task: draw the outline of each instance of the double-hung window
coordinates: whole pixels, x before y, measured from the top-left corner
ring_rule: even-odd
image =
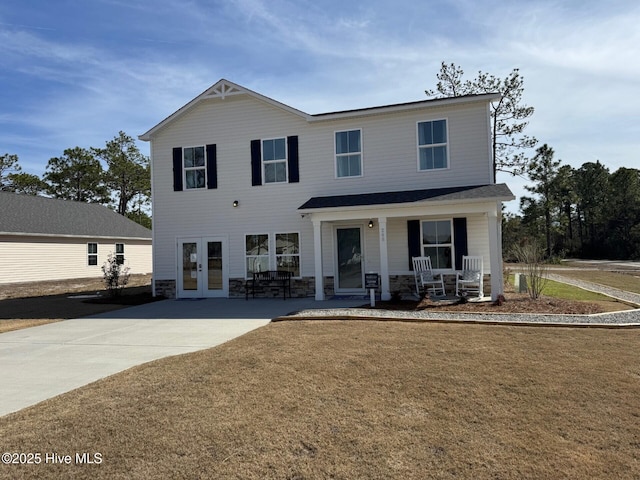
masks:
[[[300,277],[300,242],[299,233],[281,233],[269,234],[265,233],[263,234],[249,234],[245,236],[246,277],[250,278],[254,272],[261,272],[275,269],[288,271],[292,272],[292,276],[296,277]]]
[[[115,249],[116,263],[119,265],[123,265],[125,260],[124,253],[124,243],[116,243],[115,245]]]
[[[448,220],[426,221],[421,221],[422,239],[422,247],[423,255],[431,257],[432,267],[435,269],[453,269],[453,247],[452,220]]]
[[[286,138],[277,138],[277,139],[262,140],[262,155],[264,178],[265,183],[282,183],[287,182],[287,155]]]
[[[245,240],[246,272],[247,278],[253,276],[251,275],[255,272],[269,271],[269,234],[252,234],[250,235],[246,235]]]
[[[88,243],[87,245],[88,265],[90,266],[94,266],[98,264],[98,244],[96,243]]]
[[[292,272],[293,277],[300,277],[300,261],[299,238],[299,233],[275,233],[276,247],[276,262],[277,270],[283,270]]]
[[[362,175],[362,153],[361,130],[340,131],[335,133],[336,176],[339,178],[346,177],[357,177]]]
[[[447,133],[447,123],[445,119],[439,120],[427,121],[418,123],[418,167],[420,171],[440,169],[444,169],[448,168]]]
[[[183,152],[184,182],[186,189],[198,189],[206,187],[206,174],[205,151],[205,146],[199,146],[197,147],[184,147]]]

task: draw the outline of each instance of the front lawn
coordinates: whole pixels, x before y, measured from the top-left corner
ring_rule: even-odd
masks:
[[[100,452],[101,465],[1,465],[0,478],[105,479],[192,478],[237,479],[422,479],[499,478],[636,479],[640,477],[640,347],[640,329],[588,329],[351,321],[299,321],[274,323],[213,349],[148,363],[0,419],[3,452]]]

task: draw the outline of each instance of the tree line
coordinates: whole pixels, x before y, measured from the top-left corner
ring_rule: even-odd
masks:
[[[150,165],[149,158],[141,153],[137,147],[133,138],[121,131],[102,148],[83,148],[78,146],[64,150],[61,156],[52,158],[48,161],[43,177],[23,172],[17,155],[7,153],[0,156],[0,191],[6,191],[22,194],[49,196],[55,198],[92,203],[99,203],[114,209],[118,213],[135,221],[151,229],[151,219],[145,211],[150,202],[151,190]]]
[[[585,258],[640,259],[640,170],[622,167],[612,172],[599,161],[585,163],[577,169],[554,158],[554,150],[547,145],[542,145],[536,152],[528,167],[528,177],[534,184],[524,188],[534,195],[522,197],[520,201],[521,215],[505,215],[503,223],[503,243],[506,252],[511,245],[526,239],[533,239],[544,245],[548,256],[561,258],[569,256]]]

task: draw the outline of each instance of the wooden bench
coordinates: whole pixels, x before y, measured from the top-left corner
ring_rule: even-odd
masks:
[[[254,272],[252,278],[247,280],[245,286],[246,300],[248,300],[250,290],[253,298],[255,298],[255,292],[256,288],[260,288],[271,285],[282,289],[283,293],[283,299],[286,300],[287,290],[290,298],[291,298],[291,284],[292,272],[290,271],[278,270],[276,271],[272,271]]]

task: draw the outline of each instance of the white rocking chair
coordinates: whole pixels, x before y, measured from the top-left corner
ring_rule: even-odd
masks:
[[[420,298],[422,289],[427,293],[432,293],[435,295],[446,295],[442,274],[434,274],[432,270],[431,261],[430,257],[412,257],[413,267],[417,294]]]
[[[462,261],[462,271],[456,273],[456,296],[460,296],[460,292],[467,293],[476,293],[480,299],[483,297],[483,257],[479,256],[463,256]]]

